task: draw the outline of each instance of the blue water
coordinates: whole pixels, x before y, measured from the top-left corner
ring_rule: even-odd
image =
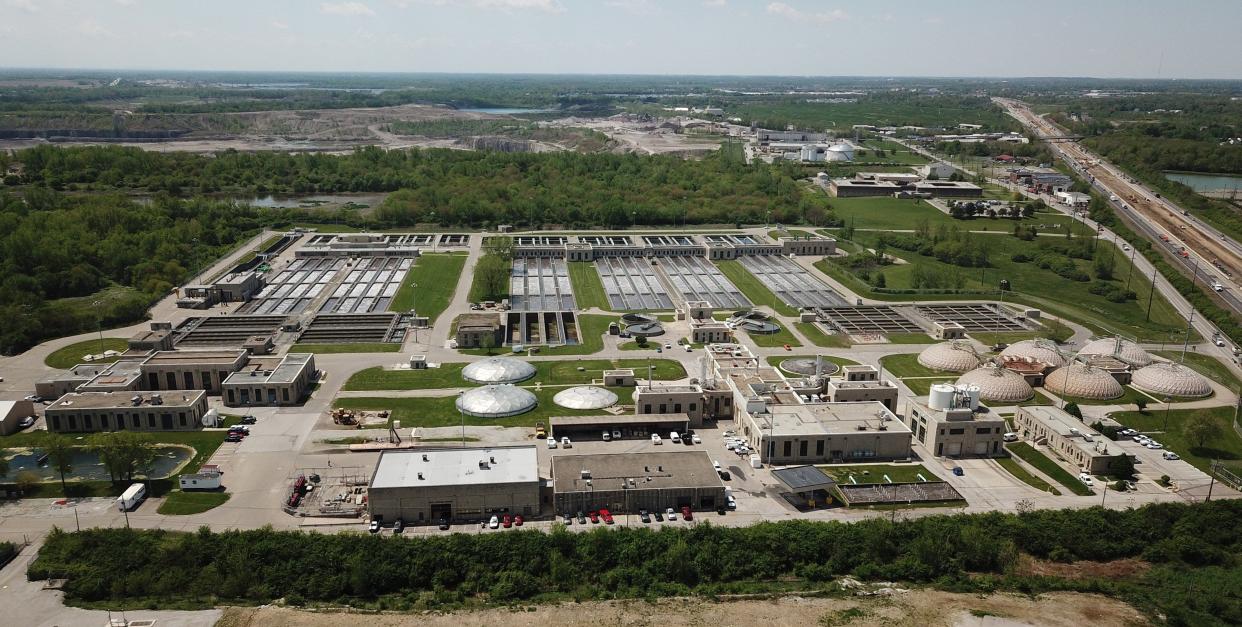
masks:
[[[461,111],[472,112],[496,115],[510,115],[519,114],[546,113],[555,112],[555,109],[518,108],[462,108]]]
[[[1174,172],[1164,172],[1165,177],[1171,180],[1185,184],[1197,192],[1229,191],[1242,189],[1242,176],[1233,176],[1225,174],[1197,174]]]
[[[35,461],[44,453],[37,448],[0,449],[0,455],[8,459],[10,464],[9,481],[21,471],[31,471],[37,474],[42,481],[60,480],[59,474],[50,465],[38,466]],[[75,448],[72,460],[72,472],[66,474],[66,479],[89,480],[107,480],[111,478],[96,454],[83,448]],[[175,446],[161,446],[156,448],[156,454],[150,478],[158,479],[167,477],[194,455],[193,450],[187,447]]]

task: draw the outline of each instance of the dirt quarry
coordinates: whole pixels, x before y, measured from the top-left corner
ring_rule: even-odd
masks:
[[[1151,622],[1134,608],[1104,596],[1070,593],[1049,593],[1034,598],[1011,594],[972,595],[923,590],[915,590],[868,597],[816,598],[794,596],[757,600],[713,601],[694,599],[670,599],[651,602],[637,600],[504,608],[470,612],[393,614],[344,614],[337,612],[314,612],[275,607],[227,609],[216,627],[321,627],[364,621],[374,627],[478,627],[502,624],[512,627],[545,627],[550,625],[693,626],[756,626],[799,627],[809,625],[836,626],[1003,627],[1028,625],[1078,627],[1085,624],[1097,627],[1146,625]]]

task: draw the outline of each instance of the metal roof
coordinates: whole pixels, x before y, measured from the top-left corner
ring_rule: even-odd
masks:
[[[469,415],[481,417],[503,417],[521,414],[531,410],[536,406],[538,401],[534,394],[525,389],[506,384],[504,385],[491,385],[470,389],[458,397],[455,403],[457,409]]]
[[[554,403],[560,406],[572,409],[600,409],[614,405],[618,402],[618,396],[611,391],[604,388],[592,386],[577,386],[560,391],[553,398]]]
[[[462,373],[463,378],[470,382],[486,384],[517,383],[533,377],[536,373],[535,367],[529,363],[518,358],[497,356],[484,359],[470,364],[463,368]]]
[[[834,484],[835,480],[817,466],[795,466],[770,471],[772,475],[795,492],[804,492],[809,490],[825,488]]]
[[[514,447],[390,450],[381,452],[370,488],[434,487],[467,485],[485,485],[507,483],[525,483],[539,480],[536,448],[532,444]]]

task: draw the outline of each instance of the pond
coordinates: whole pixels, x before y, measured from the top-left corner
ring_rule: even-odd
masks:
[[[7,477],[10,481],[21,471],[31,471],[39,475],[42,481],[59,481],[59,475],[50,464],[38,465],[37,461],[44,453],[40,448],[9,448],[0,450],[0,455],[9,460],[10,468]],[[157,446],[151,479],[165,478],[171,475],[194,456],[194,450],[186,446]],[[108,472],[99,459],[98,455],[84,448],[75,448],[72,460],[72,472],[66,475],[66,480],[110,480]]]
[[[379,206],[388,195],[384,193],[379,194],[325,194],[294,196],[233,196],[229,195],[209,196],[215,200],[271,209],[288,208],[334,208],[348,205],[365,206],[371,208]],[[131,198],[141,204],[150,204],[153,200],[152,196],[136,195]]]
[[[1221,192],[1229,192],[1242,189],[1242,176],[1238,176],[1226,174],[1201,174],[1181,172],[1164,172],[1165,177],[1171,180],[1182,183],[1190,187],[1195,191],[1200,193]]]
[[[461,108],[460,111],[480,113],[495,115],[514,115],[519,114],[550,113],[557,112],[557,109],[535,108],[507,108],[482,107],[478,108]]]

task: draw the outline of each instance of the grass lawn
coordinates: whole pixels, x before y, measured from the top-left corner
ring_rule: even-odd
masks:
[[[941,481],[939,477],[921,464],[876,464],[874,465],[823,465],[817,466],[834,478],[840,484],[847,485],[856,484],[913,483],[924,481]]]
[[[908,378],[900,380],[917,396],[925,396],[930,394],[930,388],[933,384],[940,383],[955,383],[959,375],[951,377],[919,378]]]
[[[1174,409],[1167,412],[1168,429],[1165,430],[1165,411],[1153,410],[1146,413],[1134,412],[1120,412],[1112,414],[1112,418],[1126,426],[1151,435],[1168,450],[1172,451],[1197,468],[1207,472],[1212,460],[1217,460],[1237,472],[1242,472],[1242,439],[1232,428],[1234,409],[1230,406],[1213,408],[1181,410]],[[1220,433],[1205,446],[1200,447],[1185,436],[1183,427],[1191,417],[1204,415],[1217,424]]]
[[[274,244],[283,237],[283,233],[274,235],[261,242],[256,249],[239,259],[235,265],[239,265],[250,261],[258,256],[256,251],[262,252]]]
[[[420,370],[386,370],[380,367],[368,368],[355,373],[347,380],[342,389],[350,391],[400,390],[411,389],[441,389],[477,386],[461,378],[461,372],[467,362],[444,363],[439,367]],[[634,368],[641,378],[646,378],[648,359],[606,360],[605,359],[558,361],[535,361],[529,362],[536,367],[536,376],[518,385],[529,386],[538,383],[545,385],[569,385],[590,383],[594,379],[601,379],[603,370],[618,368]],[[681,362],[665,359],[652,359],[653,375],[656,380],[674,380],[687,377]]]
[[[99,338],[81,341],[58,349],[47,356],[44,362],[47,366],[60,369],[67,369],[84,362],[83,356],[89,354],[100,354],[104,351],[111,350],[122,352],[128,349],[127,339],[121,338],[114,338],[105,337],[102,341],[102,351]],[[116,361],[116,357],[97,360],[90,363],[110,363]]]
[[[1085,496],[1094,494],[1094,492],[1066,470],[1058,463],[1024,442],[1006,443],[1007,450],[1012,454],[1016,455],[1045,474],[1063,485],[1076,495]]]
[[[930,336],[924,333],[894,333],[885,335],[890,344],[929,344],[938,343],[939,341],[931,338]]]
[[[758,346],[763,347],[780,347],[787,344],[793,347],[801,347],[803,343],[799,342],[782,322],[778,333],[770,334],[747,333],[748,337]]]
[[[1153,303],[1150,321],[1146,320],[1147,297],[1151,289],[1149,279],[1136,273],[1128,286],[1138,297],[1125,303],[1114,303],[1088,290],[1100,280],[1076,281],[1064,278],[1031,262],[1014,262],[1013,257],[1019,254],[1033,258],[1044,252],[1037,241],[1029,242],[1007,235],[978,236],[971,240],[988,247],[991,266],[985,269],[959,267],[910,251],[888,249],[887,253],[901,258],[910,263],[887,266],[882,269],[888,291],[878,292],[850,271],[828,259],[816,261],[815,266],[860,295],[881,300],[973,300],[997,298],[997,295],[944,293],[944,289],[933,291],[913,291],[916,266],[949,286],[975,292],[996,290],[1001,279],[1009,280],[1012,291],[1005,293],[1003,300],[1039,308],[1055,316],[1079,322],[1102,335],[1121,335],[1159,341],[1185,328],[1185,322],[1158,293]],[[1124,289],[1131,268],[1128,257],[1114,248],[1115,280],[1104,282]],[[856,238],[861,245],[874,246],[878,237],[878,233],[857,233]],[[1090,261],[1077,259],[1073,263],[1081,270],[1090,274],[1094,265]],[[1108,250],[1113,244],[1099,241],[1096,245]]]
[[[153,496],[160,496],[171,491],[177,484],[177,476],[194,473],[210,458],[223,442],[226,435],[225,431],[188,431],[184,432],[156,432],[151,434],[153,445],[167,444],[188,446],[194,449],[195,454],[181,469],[179,473],[168,478],[149,481]],[[131,482],[89,481],[68,481],[64,490],[58,480],[39,484],[32,492],[26,493],[28,498],[76,497],[97,496],[118,496],[129,486]],[[52,434],[46,431],[28,431],[0,437],[0,448],[39,448]],[[66,434],[71,438],[84,437],[81,441],[75,440],[74,444],[84,444],[88,434]],[[10,476],[3,478],[0,484],[12,482],[14,478]]]
[[[781,362],[790,359],[796,359],[800,358],[807,359],[814,359],[817,355],[793,354],[788,355],[774,355],[766,357],[766,361],[770,365],[778,367]],[[828,355],[822,357],[827,361],[834,363],[840,366],[853,365],[858,365],[859,362],[846,358]]]
[[[190,515],[204,512],[219,506],[228,501],[230,495],[225,492],[186,492],[178,490],[168,493],[163,503],[159,506],[157,513],[164,515]]]
[[[1067,404],[1071,402],[1081,405],[1134,405],[1140,397],[1150,403],[1159,402],[1148,395],[1132,387],[1127,385],[1122,387],[1124,392],[1122,396],[1114,399],[1106,400],[1101,400],[1072,397],[1068,396],[1064,397],[1060,397],[1053,392],[1053,396],[1064,399]]]
[[[376,397],[340,398],[335,401],[335,407],[372,411],[391,410],[390,419],[401,420],[403,428],[418,427],[440,427],[460,425],[462,418],[455,405],[456,395],[439,397],[390,398]],[[483,426],[530,427],[537,422],[547,423],[548,418],[555,416],[604,415],[608,413],[601,410],[574,410],[558,406],[551,399],[561,388],[547,387],[534,393],[539,401],[536,408],[524,414],[500,418],[486,418],[465,416],[466,425]],[[620,397],[622,403],[630,402],[633,388],[609,388]]]
[[[316,344],[295,344],[290,348],[290,352],[334,354],[343,353],[376,353],[399,352],[401,348],[401,343],[380,343],[338,343]]]
[[[544,355],[588,355],[601,351],[603,347],[603,336],[607,333],[609,323],[618,320],[615,316],[596,314],[582,314],[577,316],[578,330],[580,343],[575,345],[547,346],[538,346],[538,353]],[[474,355],[498,355],[511,353],[508,347],[497,347],[489,351],[481,348],[459,349],[459,353]]]
[[[782,315],[795,316],[799,313],[798,309],[785,304],[776,297],[771,290],[767,287],[756,277],[747,270],[737,260],[725,260],[714,262],[719,269],[755,306],[766,305]]]
[[[1046,337],[1046,334],[1035,331],[1025,331],[1021,332],[975,332],[969,333],[969,337],[989,346],[995,345],[999,343],[1012,344],[1024,340]]]
[[[847,337],[841,334],[829,334],[825,332],[816,323],[810,322],[798,322],[793,324],[804,337],[815,345],[821,347],[847,348],[851,345]]]
[[[1023,467],[1012,457],[1002,457],[994,459],[1005,471],[1027,484],[1041,491],[1050,493],[1054,495],[1061,495],[1060,491],[1042,479],[1029,472]]]
[[[1236,391],[1242,385],[1229,368],[1218,360],[1210,356],[1193,352],[1186,352],[1184,360],[1184,364],[1216,382]],[[1182,351],[1156,351],[1155,354],[1176,362],[1182,362]]]
[[[958,377],[959,373],[948,371],[932,369],[924,366],[917,361],[918,353],[888,355],[880,358],[880,363],[889,374],[898,378],[940,376],[947,376]]]
[[[417,308],[417,313],[428,317],[433,325],[452,299],[460,276],[465,266],[466,255],[456,254],[426,254],[420,256],[407,272],[389,308],[393,311],[408,311]],[[419,286],[416,289],[410,286],[415,283]]]
[[[569,262],[567,265],[572,288],[578,308],[588,308],[595,307],[607,311],[612,309],[608,300],[600,278],[594,264],[589,262]]]
[[[990,218],[983,216],[960,220],[953,218],[922,199],[901,199],[885,197],[869,198],[832,198],[831,205],[834,213],[859,230],[880,231],[913,231],[924,221],[932,228],[942,225],[958,228],[965,231],[988,231],[1000,233],[1011,233],[1015,221],[1010,218]],[[1034,226],[1040,233],[1063,234],[1072,228],[1075,235],[1090,235],[1090,230],[1079,222],[1059,212],[1041,213],[1017,221],[1026,226]],[[834,235],[834,230],[821,230],[820,233]]]

